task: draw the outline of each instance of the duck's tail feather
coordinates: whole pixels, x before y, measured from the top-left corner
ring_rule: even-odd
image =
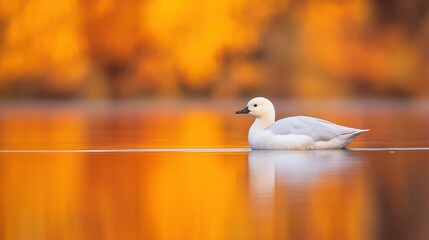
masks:
[[[354,139],[361,134],[361,133],[370,131],[370,129],[357,129],[354,131],[352,131],[341,134],[341,138],[348,142],[349,143]]]
[[[341,135],[346,135],[357,136],[362,133],[365,132],[367,132],[371,130],[369,129],[355,129],[357,130],[342,133]]]

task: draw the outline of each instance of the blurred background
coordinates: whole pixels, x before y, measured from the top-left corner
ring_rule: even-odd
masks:
[[[295,239],[416,240],[429,239],[429,127],[429,0],[202,0],[0,0],[0,240],[115,239],[256,239]],[[330,151],[248,151],[247,132],[254,118],[234,115],[253,96],[266,96],[273,100],[279,118],[292,115],[309,115],[352,127],[372,130],[354,140],[350,150]]]
[[[28,0],[14,1],[0,0],[0,99],[112,99],[135,98],[181,98],[193,96],[213,98],[232,98],[243,96],[265,95],[290,98],[313,98],[384,97],[417,98],[427,97],[429,93],[429,2],[425,0],[351,0],[347,1],[335,0],[320,1],[316,0],[268,0],[264,1],[250,0],[204,0],[196,2],[188,0],[98,0],[94,1],[72,0]]]

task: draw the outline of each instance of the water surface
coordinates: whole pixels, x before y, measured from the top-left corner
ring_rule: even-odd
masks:
[[[429,147],[427,122],[429,114],[426,102],[317,102],[299,102],[275,101],[286,108],[278,110],[278,115],[311,115],[358,128],[370,128],[371,132],[363,134],[347,150],[325,151],[250,151],[247,146],[247,131],[252,121],[250,117],[233,115],[235,110],[242,108],[243,102],[226,101],[220,102],[93,103],[89,104],[71,103],[3,104],[0,109],[0,239],[238,239],[429,239]]]

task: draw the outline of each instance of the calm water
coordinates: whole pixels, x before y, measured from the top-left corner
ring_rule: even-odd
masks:
[[[247,131],[252,122],[251,117],[234,115],[235,110],[243,108],[245,101],[195,102],[133,102],[108,104],[104,103],[72,103],[0,104],[0,239],[12,240],[19,239],[262,239],[429,239],[429,149],[429,127],[429,102],[374,101],[346,102],[299,102],[275,101],[276,105],[285,106],[277,110],[279,117],[302,114],[314,116],[358,128],[371,128],[370,132],[357,138],[349,150],[327,151],[250,151],[247,147]]]

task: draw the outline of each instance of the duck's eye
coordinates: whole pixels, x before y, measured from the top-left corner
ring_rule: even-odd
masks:
[[[257,107],[257,104],[254,104],[254,107]]]

